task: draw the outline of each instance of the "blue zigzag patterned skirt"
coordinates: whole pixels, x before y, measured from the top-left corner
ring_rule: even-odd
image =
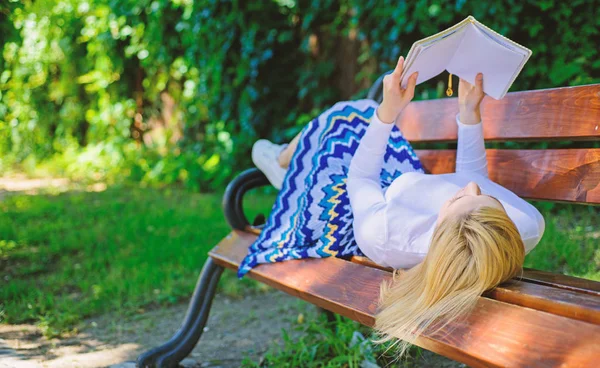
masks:
[[[259,264],[306,258],[347,257],[354,255],[362,255],[354,238],[352,226],[353,217],[346,188],[348,169],[353,155],[378,105],[371,99],[337,103],[308,124],[302,132],[298,146],[292,158],[281,189],[263,230],[256,240],[249,248],[249,252],[238,269],[238,277],[242,277],[252,268]],[[384,191],[402,172],[417,171],[424,172],[421,164],[409,142],[405,140],[400,130],[395,126],[391,133],[381,173],[381,184]]]

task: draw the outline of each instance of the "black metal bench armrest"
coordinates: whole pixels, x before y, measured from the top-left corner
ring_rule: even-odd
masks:
[[[270,185],[270,183],[264,174],[258,168],[251,168],[241,173],[232,180],[228,185],[225,191],[222,204],[225,216],[228,223],[233,229],[248,231],[252,228],[251,224],[244,213],[243,208],[243,197],[247,191],[256,188]]]
[[[367,98],[375,101],[379,103],[381,103],[383,98],[383,92],[382,87],[383,83],[383,79],[385,75],[389,74],[394,71],[392,70],[389,71],[381,75],[373,84],[370,88],[367,94]]]

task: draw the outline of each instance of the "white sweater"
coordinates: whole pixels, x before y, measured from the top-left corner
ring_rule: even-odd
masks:
[[[353,227],[357,244],[364,254],[378,264],[395,268],[410,268],[421,262],[428,251],[440,208],[449,199],[460,189],[471,181],[477,182],[483,194],[491,195],[502,203],[508,215],[516,225],[525,245],[526,254],[532,250],[542,237],[545,227],[544,219],[536,208],[509,190],[488,179],[486,154],[481,122],[475,125],[467,125],[460,122],[457,114],[458,136],[456,163],[456,172],[448,174],[425,174],[418,172],[407,172],[400,175],[384,192],[380,184],[380,174],[387,145],[393,125],[381,122],[375,113],[352,159],[347,180],[347,188],[354,219]]]

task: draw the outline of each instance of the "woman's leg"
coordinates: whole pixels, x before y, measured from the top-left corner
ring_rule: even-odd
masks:
[[[271,184],[278,189],[282,188],[284,179],[290,163],[300,139],[300,133],[287,145],[275,144],[268,140],[264,139],[260,139],[255,142],[252,147],[252,160],[256,167],[263,172]]]
[[[289,166],[292,157],[297,147],[301,134],[301,132],[296,135],[288,145],[280,154],[278,158],[278,162],[281,167],[287,169]]]

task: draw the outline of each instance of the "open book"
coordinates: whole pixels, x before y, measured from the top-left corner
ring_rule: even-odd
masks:
[[[470,16],[463,21],[439,33],[416,42],[412,46],[406,58],[404,70],[402,76],[402,86],[406,87],[409,76],[415,72],[419,72],[417,84],[424,82],[440,74],[445,70],[473,84],[477,73],[481,72],[484,76],[484,92],[495,99],[502,99],[531,55],[530,50],[495,32]]]

